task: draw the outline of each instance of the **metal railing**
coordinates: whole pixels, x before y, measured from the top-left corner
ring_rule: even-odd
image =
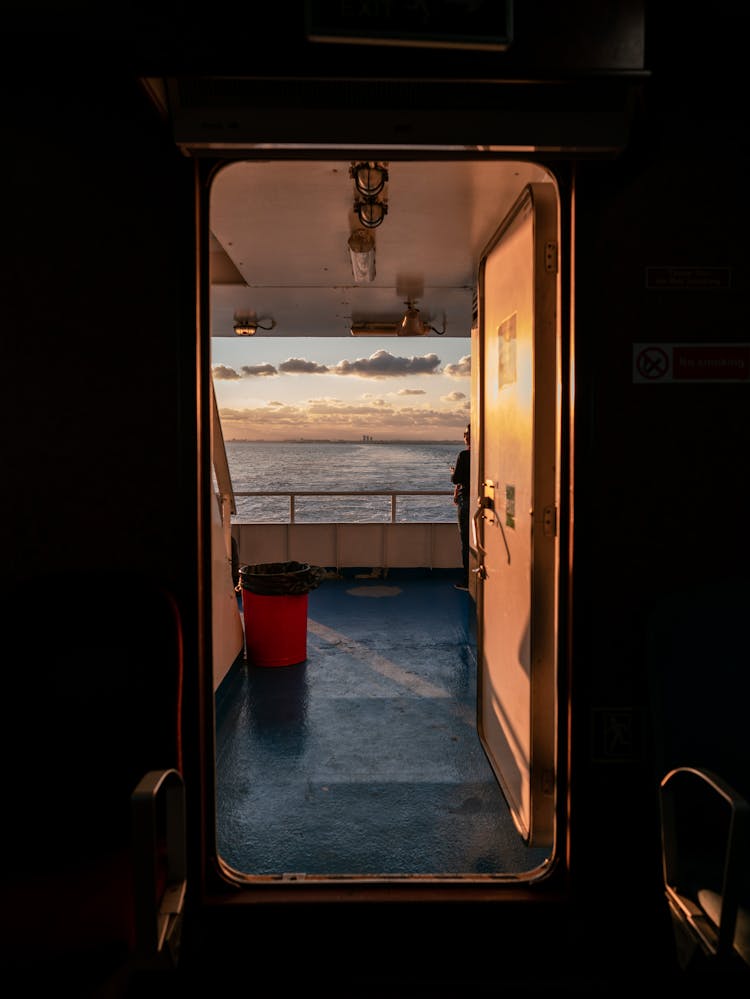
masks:
[[[417,497],[438,496],[449,497],[453,496],[453,490],[364,490],[342,491],[263,491],[234,491],[235,498],[250,497],[289,497],[289,524],[296,524],[296,500],[301,497],[375,497],[379,496],[390,497],[390,523],[398,523],[397,501],[401,497]]]

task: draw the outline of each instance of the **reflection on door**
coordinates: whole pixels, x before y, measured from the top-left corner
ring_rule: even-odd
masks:
[[[479,273],[479,431],[475,458],[479,487],[474,520],[477,575],[479,682],[479,726],[481,737],[520,834],[530,846],[551,846],[554,833],[555,741],[555,700],[559,486],[557,322],[557,196],[553,184],[529,184],[507,216],[484,254]]]

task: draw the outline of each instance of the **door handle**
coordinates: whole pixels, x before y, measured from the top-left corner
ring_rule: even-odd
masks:
[[[487,552],[486,548],[478,541],[478,521],[487,509],[494,514],[494,502],[491,496],[479,496],[477,502],[477,508],[474,513],[472,518],[471,525],[472,540],[475,548],[481,556],[485,556]],[[506,551],[508,564],[511,564],[511,555],[507,539],[501,519],[495,515],[493,520],[500,527]],[[481,578],[485,578],[484,574]]]
[[[485,549],[478,539],[478,529],[477,524],[478,520],[482,514],[485,507],[485,502],[492,502],[486,497],[479,497],[477,507],[472,517],[471,528],[473,546],[483,557],[487,553]]]

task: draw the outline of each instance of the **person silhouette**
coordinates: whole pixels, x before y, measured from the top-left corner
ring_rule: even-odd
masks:
[[[463,579],[458,583],[454,584],[457,589],[468,590],[469,572],[469,524],[470,486],[470,424],[467,424],[463,434],[465,447],[457,456],[455,465],[451,467],[451,481],[454,485],[453,501],[457,508],[457,516],[461,546],[463,570]]]

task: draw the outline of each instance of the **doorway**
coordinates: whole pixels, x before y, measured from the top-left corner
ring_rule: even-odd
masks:
[[[250,878],[535,878],[542,874],[553,856],[555,772],[546,766],[537,788],[525,791],[525,808],[544,792],[547,826],[527,825],[494,750],[483,734],[491,701],[483,642],[496,643],[493,580],[482,579],[470,595],[453,590],[450,557],[416,555],[414,565],[375,565],[380,533],[397,534],[399,524],[377,525],[377,513],[356,527],[369,541],[354,541],[354,532],[339,525],[335,547],[347,551],[349,565],[328,565],[329,540],[308,541],[331,577],[310,596],[308,659],[301,667],[257,671],[240,659],[216,687],[219,851],[235,878]],[[211,193],[211,340],[245,352],[245,358],[213,378],[223,427],[237,419],[237,407],[222,404],[220,383],[293,378],[312,368],[321,382],[357,377],[329,372],[350,370],[357,360],[412,367],[415,378],[436,379],[436,370],[464,365],[466,408],[452,405],[456,426],[434,444],[458,441],[468,417],[483,448],[496,439],[496,428],[486,429],[486,361],[494,333],[481,333],[488,288],[484,255],[527,183],[555,193],[551,175],[538,164],[479,160],[440,161],[379,159],[388,165],[388,213],[375,231],[376,277],[369,285],[356,284],[346,244],[354,226],[351,171],[357,157],[332,160],[236,163],[219,170]],[[409,303],[421,310],[430,328],[426,335],[352,341],[355,324],[393,325]],[[408,398],[411,413],[436,414],[412,403],[424,395],[401,374],[386,386],[370,374],[361,377],[374,411]],[[286,548],[276,548],[280,560],[306,534],[331,535],[331,523],[264,526],[263,538],[284,534]],[[270,340],[295,348],[326,340],[326,360],[292,349],[284,360],[270,363],[262,348]],[[273,433],[288,433],[284,398],[265,398],[262,408]],[[556,718],[554,664],[535,692]],[[373,433],[354,422],[350,443],[394,448]],[[486,532],[483,509],[472,553],[476,579],[487,569],[478,556]],[[485,493],[486,457],[473,466],[476,509]],[[550,407],[557,414],[559,394],[555,327]],[[253,336],[241,341],[234,328],[239,318],[258,323]],[[273,561],[255,542],[240,561]],[[328,386],[314,402],[318,412],[335,409]],[[414,423],[403,423],[405,443],[413,445]],[[406,541],[396,549],[424,552],[424,544]],[[356,358],[331,355],[355,342]],[[457,543],[457,528],[448,521],[447,545]],[[410,720],[397,737],[393,719]],[[530,548],[523,557],[530,577],[533,555]],[[417,821],[408,811],[422,797]],[[447,361],[449,347],[463,352]]]

